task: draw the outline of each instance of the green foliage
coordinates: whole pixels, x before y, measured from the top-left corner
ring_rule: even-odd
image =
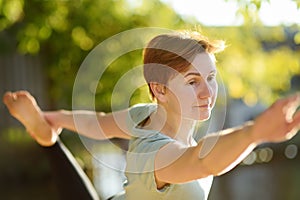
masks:
[[[137,7],[125,0],[106,0],[96,1],[86,0],[78,1],[74,0],[70,1],[50,1],[30,0],[26,1],[20,0],[5,0],[0,2],[0,29],[7,35],[15,36],[17,38],[9,38],[17,43],[17,49],[12,49],[24,54],[30,54],[37,55],[42,57],[44,66],[49,78],[49,94],[53,102],[57,102],[57,107],[61,107],[70,108],[71,104],[72,90],[73,84],[78,68],[88,53],[99,43],[113,35],[132,28],[154,26],[168,28],[177,28],[184,24],[182,19],[169,7],[157,0],[153,1],[140,1]],[[101,87],[98,108],[108,110],[109,104],[103,102],[109,99],[111,91],[111,84],[117,81],[118,75],[114,75],[107,73],[108,78],[104,78],[105,87]],[[118,63],[123,69],[113,74],[124,73],[141,60],[141,53],[137,56],[129,56]]]
[[[193,19],[189,19],[189,22],[185,21],[168,6],[157,0],[150,1],[146,0],[141,1],[133,0],[103,0],[99,1],[85,0],[73,0],[67,1],[53,0],[49,1],[37,0],[0,0],[0,48],[2,52],[15,51],[24,54],[36,55],[42,58],[43,67],[48,76],[49,96],[56,107],[71,108],[73,84],[78,70],[84,59],[93,48],[106,39],[123,31],[139,27],[160,27],[174,29],[193,28],[199,24]],[[224,80],[230,96],[236,98],[243,98],[247,103],[252,104],[258,100],[262,100],[269,103],[289,88],[289,81],[292,75],[300,72],[299,65],[299,52],[296,52],[285,46],[266,52],[262,47],[262,42],[282,42],[287,39],[282,27],[265,28],[261,25],[257,14],[263,2],[268,2],[268,0],[235,0],[240,7],[238,14],[243,16],[245,26],[237,27],[202,27],[205,33],[218,39],[226,39],[228,46],[226,51],[218,55],[220,73]],[[96,102],[96,109],[110,111],[112,89],[120,77],[130,69],[141,64],[141,49],[119,58],[109,67],[100,81],[96,82],[86,77],[86,81],[90,81],[90,89],[96,88],[95,98]],[[134,92],[131,102],[148,101],[147,88],[144,87]],[[300,32],[294,35],[295,44],[300,44]],[[299,7],[299,0],[294,0]],[[293,27],[298,30],[298,26]],[[122,101],[121,95],[119,101]]]
[[[290,82],[292,75],[300,73],[300,68],[299,51],[293,51],[289,45],[287,35],[284,31],[288,30],[283,27],[264,27],[256,25],[251,26],[237,27],[210,28],[206,30],[211,35],[215,35],[220,38],[225,38],[228,46],[226,50],[217,56],[219,60],[218,64],[220,73],[227,87],[229,96],[235,98],[242,98],[249,105],[254,105],[259,99],[265,103],[270,103],[285,93],[290,89]],[[265,42],[276,45],[279,47],[264,49],[262,44]],[[290,31],[293,32],[293,29],[299,31],[299,27],[295,26],[288,29]]]

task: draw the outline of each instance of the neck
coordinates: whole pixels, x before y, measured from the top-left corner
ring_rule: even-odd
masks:
[[[196,123],[194,120],[184,119],[182,118],[180,114],[176,113],[168,112],[163,107],[159,105],[157,111],[151,114],[150,119],[150,123],[145,126],[149,129],[158,130],[162,133],[184,144],[189,146],[193,144],[193,137],[194,128]]]

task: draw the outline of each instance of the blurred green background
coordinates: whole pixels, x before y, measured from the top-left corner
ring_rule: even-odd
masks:
[[[30,91],[37,99],[41,107],[46,110],[61,109],[72,109],[72,91],[77,72],[81,64],[90,51],[104,40],[120,32],[140,27],[160,27],[170,29],[196,29],[215,39],[224,39],[228,46],[225,51],[217,55],[219,71],[226,87],[228,106],[225,128],[253,118],[276,99],[289,94],[300,89],[300,24],[295,24],[272,26],[265,26],[260,19],[258,13],[264,0],[229,0],[225,2],[236,2],[239,8],[235,14],[244,20],[240,26],[204,26],[196,18],[179,15],[170,5],[158,0],[143,0],[139,1],[117,0],[0,0],[0,94],[3,95],[5,91],[25,89]],[[223,199],[278,199],[293,200],[300,199],[299,185],[300,181],[300,157],[299,153],[300,139],[297,135],[293,140],[279,144],[266,144],[258,148],[239,166],[233,171],[215,179],[210,199],[214,200]],[[24,128],[9,115],[5,107],[0,104],[0,199],[58,199],[59,195],[51,175],[49,164],[38,145],[26,134]],[[95,110],[107,112],[111,111],[111,101],[112,89],[120,77],[129,70],[141,64],[141,49],[126,55],[112,63],[99,82],[90,84],[96,85]],[[77,135],[64,130],[62,139],[80,162],[92,180],[96,179],[92,158],[81,142]],[[146,88],[141,88],[133,94],[131,103],[149,101]],[[293,0],[298,9],[300,18],[300,0]],[[114,52],[114,45],[110,50]]]

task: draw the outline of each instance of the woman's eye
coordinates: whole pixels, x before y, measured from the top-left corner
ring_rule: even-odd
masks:
[[[194,80],[190,81],[187,83],[190,85],[195,85],[196,83],[196,81]]]
[[[211,81],[215,79],[215,75],[211,75],[206,79],[209,81]]]

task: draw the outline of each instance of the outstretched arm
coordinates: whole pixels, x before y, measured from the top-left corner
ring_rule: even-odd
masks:
[[[212,175],[219,175],[227,172],[237,165],[239,163],[258,145],[265,142],[280,142],[288,140],[294,136],[300,128],[300,111],[296,111],[300,103],[300,94],[299,94],[280,100],[275,103],[252,122],[238,128],[225,130],[213,135],[209,135],[200,140],[197,146],[189,148],[183,148],[178,144],[175,143],[169,144],[160,149],[156,157],[155,164],[156,169],[155,174],[157,183],[160,187],[167,183],[180,183],[205,177]],[[171,163],[172,156],[175,161]],[[169,162],[169,165],[165,165]]]
[[[120,111],[113,114],[98,113],[90,111],[66,111],[62,110],[60,111],[44,112],[41,110],[33,96],[28,91],[19,91],[15,92],[6,92],[3,98],[3,102],[7,107],[11,115],[23,124],[30,135],[42,146],[50,146],[55,143],[62,127],[79,133],[87,137],[101,140],[115,137],[128,139],[131,137],[127,134],[128,132],[126,126],[126,119],[128,112],[127,110]]]
[[[126,125],[126,118],[128,114],[128,110],[124,110],[112,113],[106,114],[102,112],[98,112],[82,110],[72,111],[61,110],[57,111],[44,112],[43,114],[48,123],[53,127],[60,128],[64,128],[73,131],[90,138],[101,140],[112,138],[117,138],[130,139]]]

